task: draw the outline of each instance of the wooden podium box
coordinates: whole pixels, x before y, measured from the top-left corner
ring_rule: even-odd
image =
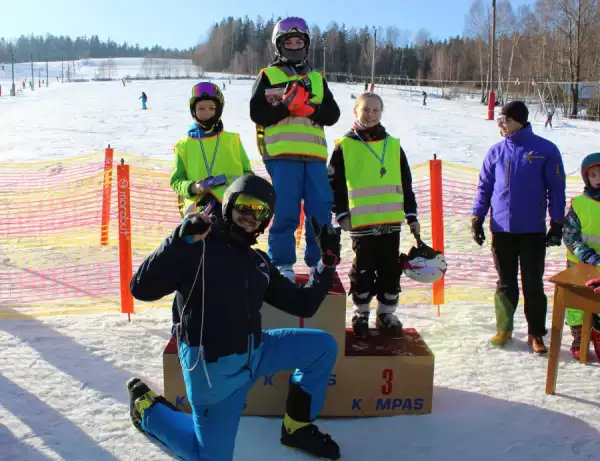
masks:
[[[346,309],[346,294],[337,274],[335,283],[316,315],[309,319],[299,319],[265,304],[261,310],[264,329],[294,327],[322,329],[332,334],[338,343],[338,359],[330,379],[326,400],[321,417],[332,417],[388,416],[402,414],[426,414],[432,411],[434,355],[415,329],[405,329],[403,339],[392,339],[379,336],[376,330],[372,330],[372,336],[363,340],[354,337],[352,330],[345,327]],[[259,378],[248,395],[244,415],[269,416],[282,416],[285,412],[285,402],[287,395],[289,371]],[[164,377],[164,396],[180,409],[189,410],[175,342],[172,338],[163,353]],[[307,279],[298,274],[298,282],[303,283]]]

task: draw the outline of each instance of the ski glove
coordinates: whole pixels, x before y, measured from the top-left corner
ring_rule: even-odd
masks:
[[[315,113],[317,107],[314,103],[308,102],[307,101],[304,105],[295,110],[290,111],[293,115],[303,117],[309,117]]]
[[[482,246],[485,240],[485,236],[483,228],[483,219],[479,217],[474,216],[472,219],[471,230],[472,236],[474,241],[480,246]]]
[[[546,247],[557,246],[561,246],[562,236],[563,223],[555,221],[550,221],[550,228],[546,236]]]
[[[288,109],[292,114],[301,109],[308,101],[310,95],[306,89],[302,85],[297,82],[294,82],[287,85],[285,92],[282,99],[282,102]]]
[[[407,223],[410,229],[411,233],[415,236],[419,235],[421,227],[416,217],[412,216],[408,217],[407,218]]]
[[[182,223],[179,230],[179,237],[189,242],[203,239],[207,235],[210,230],[212,225],[216,219],[216,216],[209,215],[212,209],[212,205],[208,205],[205,209],[200,212],[189,215]]]
[[[330,223],[320,226],[315,217],[311,217],[310,222],[320,247],[322,263],[327,267],[335,267],[340,263],[341,245],[341,228],[334,228]]]
[[[600,295],[600,278],[596,279],[589,280],[586,284],[586,286],[594,288],[594,293]]]

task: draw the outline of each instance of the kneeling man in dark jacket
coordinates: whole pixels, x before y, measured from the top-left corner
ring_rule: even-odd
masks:
[[[321,432],[313,422],[321,410],[337,353],[337,342],[328,332],[295,328],[262,331],[260,310],[264,302],[297,317],[311,317],[316,313],[332,284],[336,266],[340,260],[340,233],[329,225],[314,229],[320,244],[322,258],[307,285],[300,287],[281,275],[264,252],[251,248],[272,219],[276,194],[270,183],[259,176],[247,175],[235,180],[226,191],[222,205],[223,219],[216,219],[204,211],[186,218],[164,242],[141,265],[131,281],[131,292],[138,300],[153,301],[175,292],[180,321],[177,327],[178,350],[189,402],[192,409],[192,415],[178,411],[136,377],[128,382],[131,418],[137,428],[159,440],[175,455],[187,460],[229,461],[233,459],[236,434],[248,391],[259,378],[285,370],[295,370],[290,379],[287,406],[281,433],[281,443],[322,458],[339,459],[340,449],[330,436]]]

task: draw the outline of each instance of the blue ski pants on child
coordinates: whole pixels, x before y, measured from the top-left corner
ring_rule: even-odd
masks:
[[[310,217],[314,216],[320,225],[331,223],[331,212],[333,201],[333,196],[328,180],[328,172],[326,162],[283,159],[270,159],[265,161],[266,168],[270,176],[276,193],[276,202],[273,222],[268,235],[268,253],[275,266],[292,265],[296,262],[296,246],[295,233],[299,225],[299,219],[302,201],[304,202],[306,241],[304,261],[308,267],[316,266],[320,258],[320,250],[310,223]]]
[[[156,403],[144,411],[142,424],[143,430],[156,438],[175,455],[189,461],[232,461],[236,436],[240,419],[249,390],[260,377],[267,376],[286,370],[297,370],[290,376],[290,386],[296,386],[309,396],[306,413],[312,422],[317,417],[323,405],[331,372],[335,364],[337,353],[337,343],[329,333],[319,330],[297,328],[263,330],[262,344],[251,353],[251,372],[245,367],[249,354],[233,355],[224,357],[213,363],[206,363],[206,373],[202,361],[197,363],[199,348],[180,343],[179,350],[188,399],[192,410],[192,415],[176,411],[160,403]],[[279,434],[273,434],[273,440],[278,439]],[[207,383],[209,378],[212,386]]]

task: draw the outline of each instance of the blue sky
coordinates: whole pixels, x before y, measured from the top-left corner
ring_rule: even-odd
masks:
[[[429,29],[433,38],[444,38],[463,33],[464,19],[473,0],[378,0],[370,2],[354,0],[323,0],[281,1],[281,7],[272,7],[277,3],[272,0],[199,0],[193,1],[167,0],[2,0],[0,8],[0,36],[11,38],[30,33],[78,36],[98,34],[103,41],[109,37],[118,42],[139,43],[142,47],[157,44],[167,47],[184,48],[194,45],[204,38],[211,24],[229,16],[237,17],[247,15],[254,20],[259,14],[264,18],[281,15],[303,16],[310,23],[325,27],[334,20],[350,27],[394,25],[402,29],[410,30],[413,34],[421,28]],[[534,2],[526,0],[512,0],[513,7]]]

